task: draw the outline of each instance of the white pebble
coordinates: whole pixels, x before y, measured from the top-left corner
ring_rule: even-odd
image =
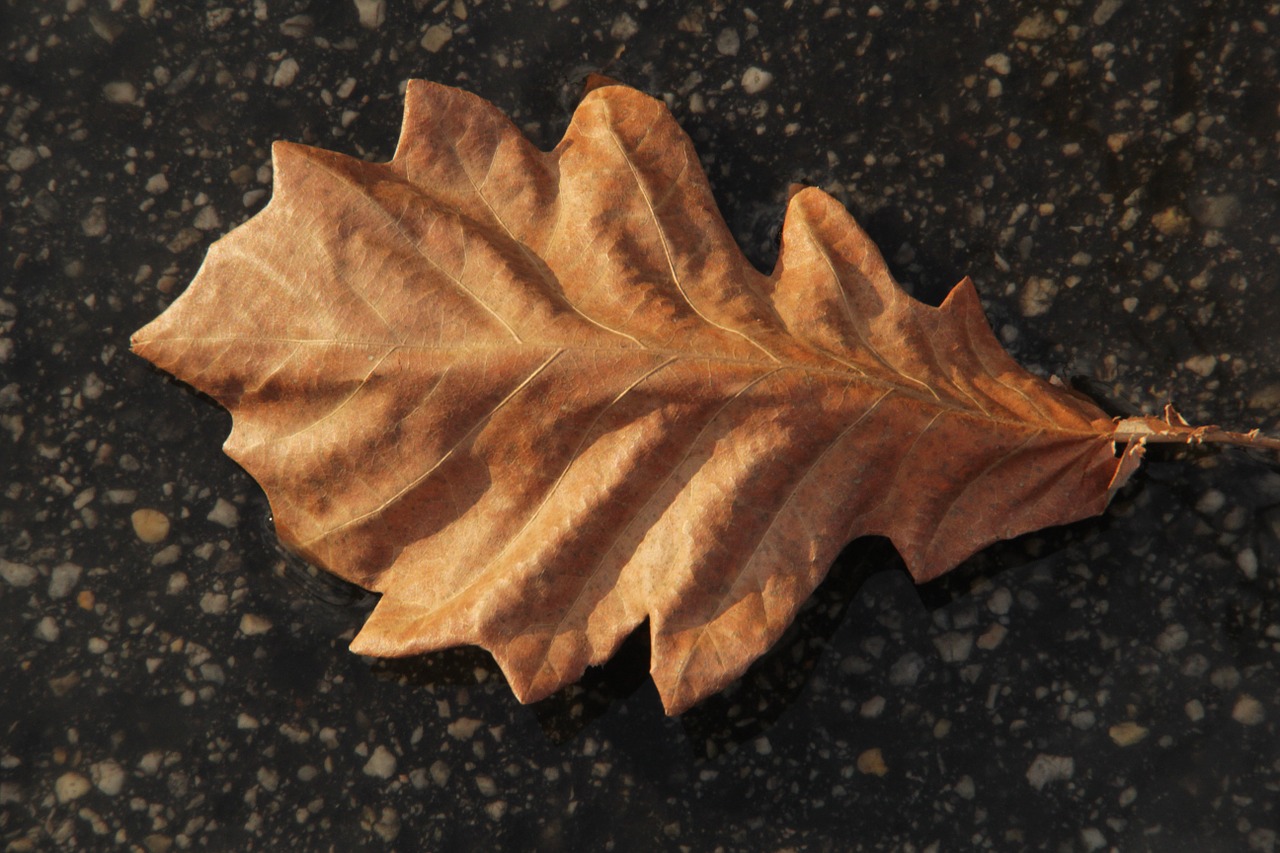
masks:
[[[283,60],[276,69],[271,80],[271,85],[277,87],[283,88],[292,84],[298,75],[300,68],[298,62],[291,57]]]
[[[1086,851],[1092,852],[1106,847],[1107,843],[1105,836],[1101,831],[1094,827],[1086,827],[1080,830],[1081,840]]]
[[[385,0],[354,0],[358,15],[360,26],[369,29],[377,29],[385,21],[386,11]]]
[[[1189,634],[1186,628],[1179,624],[1171,624],[1157,638],[1155,644],[1158,650],[1167,654],[1180,650],[1188,643]]]
[[[207,592],[201,598],[199,604],[202,611],[211,615],[220,615],[226,612],[228,605],[228,597],[226,594]]]
[[[1250,580],[1256,579],[1258,568],[1258,559],[1256,553],[1252,548],[1246,548],[1237,554],[1236,562],[1238,567],[1245,576]]]
[[[1001,75],[1007,75],[1011,69],[1011,65],[1009,57],[1003,53],[998,53],[988,56],[984,61],[984,65],[997,73]]]
[[[639,30],[639,26],[635,19],[625,13],[621,13],[613,22],[610,29],[610,35],[614,40],[621,41],[625,41],[633,37]]]
[[[429,27],[420,41],[421,46],[429,52],[434,53],[438,52],[453,36],[452,29],[446,25],[437,24]]]
[[[1071,778],[1074,774],[1074,760],[1070,757],[1040,753],[1035,758],[1026,773],[1026,777],[1031,785],[1039,791],[1050,782],[1063,781]]]
[[[72,563],[65,563],[55,567],[52,571],[48,589],[49,598],[62,598],[71,592],[78,582],[82,572],[82,567]]]
[[[27,147],[18,147],[9,152],[7,159],[7,163],[12,170],[16,172],[24,171],[34,165],[38,160],[38,154],[34,149]]]
[[[181,546],[175,543],[163,548],[154,555],[151,562],[155,566],[161,566],[170,565],[176,562],[179,558],[181,554]]]
[[[271,622],[265,618],[254,614],[246,614],[242,616],[239,627],[240,632],[247,636],[256,636],[266,633],[271,630],[272,626]]]
[[[0,557],[0,576],[10,585],[16,587],[27,587],[39,576],[37,570],[27,565],[7,561]]]
[[[206,231],[216,229],[221,226],[221,222],[216,210],[210,205],[200,208],[192,223],[195,228]]]
[[[158,543],[167,537],[170,529],[170,523],[168,517],[163,513],[155,509],[145,508],[134,511],[131,516],[132,525],[136,535],[141,541],[151,544]]]
[[[716,39],[716,49],[720,54],[731,56],[737,55],[740,47],[740,38],[736,30],[732,28],[726,28],[719,33]]]
[[[238,511],[235,505],[222,498],[218,498],[214,508],[207,516],[207,520],[211,521],[224,527],[233,528],[237,526],[239,520]]]
[[[1217,360],[1213,355],[1207,354],[1190,357],[1184,362],[1184,366],[1192,372],[1202,377],[1206,378],[1214,372],[1217,364]]]
[[[46,616],[37,623],[34,634],[38,639],[48,642],[54,642],[60,637],[60,629],[55,620],[50,616]]]
[[[910,652],[901,657],[890,667],[889,678],[890,684],[901,687],[915,684],[925,667],[923,658],[918,653]]]
[[[79,773],[67,772],[60,776],[55,782],[55,795],[60,803],[65,803],[79,798],[88,793],[91,787],[89,780]]]
[[[375,750],[363,767],[363,772],[367,775],[388,780],[395,772],[397,763],[395,755],[388,750],[385,746],[379,745]]]
[[[91,768],[92,776],[97,787],[101,792],[109,796],[116,796],[122,791],[126,776],[123,769],[116,761],[108,759],[94,764]]]
[[[1226,502],[1226,497],[1222,492],[1216,489],[1208,489],[1200,498],[1195,505],[1195,509],[1202,514],[1210,515],[1215,513],[1222,509]]]
[[[971,633],[949,632],[933,639],[933,642],[943,660],[947,662],[963,662],[969,657],[973,643],[973,639]]]
[[[1247,694],[1242,694],[1234,705],[1232,712],[1232,718],[1241,724],[1249,726],[1256,725],[1264,721],[1265,717],[1265,709],[1259,700]]]
[[[112,81],[103,86],[104,95],[109,102],[116,104],[130,104],[136,101],[137,93],[133,84],[126,81]]]
[[[741,80],[742,88],[749,94],[756,94],[768,88],[773,79],[773,75],[769,72],[755,66],[750,66],[743,74]]]

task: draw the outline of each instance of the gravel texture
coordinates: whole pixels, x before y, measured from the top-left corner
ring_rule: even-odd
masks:
[[[286,138],[380,161],[393,153],[405,79],[418,76],[465,87],[497,103],[543,148],[559,140],[587,72],[601,71],[665,99],[696,144],[730,225],[754,263],[769,268],[789,182],[823,185],[859,217],[906,286],[935,304],[962,274],[974,276],[995,331],[1030,370],[1072,378],[1118,412],[1157,412],[1172,398],[1189,420],[1275,430],[1280,413],[1279,6],[1273,2],[850,2],[720,3],[503,2],[10,0],[0,14],[0,182],[0,747],[0,847],[6,850],[362,849],[631,850],[1276,849],[1280,798],[1280,469],[1259,455],[1161,449],[1102,517],[991,547],[939,582],[915,589],[883,542],[854,543],[783,642],[738,684],[678,720],[665,718],[646,676],[642,635],[582,684],[533,707],[518,706],[487,654],[462,649],[405,662],[370,662],[344,649],[373,602],[278,551],[261,491],[218,449],[230,426],[222,410],[128,354],[128,336],[182,292],[211,241],[264,206],[271,190],[270,142]]]

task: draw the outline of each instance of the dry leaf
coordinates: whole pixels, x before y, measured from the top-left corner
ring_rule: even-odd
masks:
[[[1020,369],[995,341],[967,278],[936,309],[912,300],[894,283],[874,245],[838,203],[816,188],[799,191],[788,203],[778,267],[762,276],[743,258],[720,217],[690,142],[660,103],[621,85],[602,86],[587,94],[557,149],[540,153],[489,103],[458,90],[415,80],[409,85],[401,141],[392,162],[378,165],[286,142],[274,145],[275,194],[264,211],[213,245],[195,281],[167,312],[134,336],[135,351],[222,402],[235,418],[225,450],[264,486],[283,541],[317,564],[383,595],[352,647],[361,654],[397,657],[467,643],[490,650],[522,702],[543,698],[608,658],[633,628],[650,619],[653,676],[669,713],[677,713],[732,681],[776,640],[847,541],[870,533],[890,538],[919,582],[935,577],[992,541],[1099,513],[1135,466],[1145,440],[1214,440],[1223,434],[1146,417],[1116,424],[1093,405]]]

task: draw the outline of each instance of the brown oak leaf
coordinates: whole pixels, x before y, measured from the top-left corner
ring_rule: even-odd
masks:
[[[379,165],[295,144],[274,144],[275,195],[263,211],[215,243],[188,291],[132,340],[136,352],[227,406],[235,422],[225,449],[264,487],[282,540],[306,558],[383,596],[351,647],[361,654],[396,657],[468,643],[489,649],[522,702],[545,697],[603,661],[647,618],[652,636],[651,671],[668,713],[677,713],[732,681],[776,640],[847,541],[868,533],[889,537],[918,582],[934,578],[990,542],[1099,513],[1136,464],[1145,440],[1213,440],[1223,434],[1150,417],[1115,423],[1090,402],[1021,370],[994,339],[968,278],[937,308],[914,301],[894,282],[875,246],[835,199],[811,187],[789,199],[776,269],[763,276],[744,259],[721,218],[690,142],[661,103],[621,85],[604,85],[585,95],[561,143],[549,154],[535,149],[493,105],[456,89],[415,80],[408,86],[402,135],[393,160]]]

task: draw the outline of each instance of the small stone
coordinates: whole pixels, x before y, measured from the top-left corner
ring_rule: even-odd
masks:
[[[55,567],[52,571],[48,589],[49,597],[55,599],[64,597],[72,591],[78,582],[82,572],[82,567],[72,563],[65,563]]]
[[[438,786],[443,787],[449,780],[451,773],[449,766],[441,760],[437,760],[429,767],[429,772],[434,783]]]
[[[259,784],[268,792],[274,792],[278,790],[279,786],[279,775],[274,769],[266,767],[260,767],[257,772],[256,777]]]
[[[89,780],[81,774],[73,772],[66,772],[55,781],[55,795],[60,803],[67,803],[83,796],[92,788]]]
[[[299,63],[290,56],[282,61],[276,68],[271,79],[271,85],[280,88],[286,87],[292,84],[295,80],[300,70]]]
[[[1203,196],[1194,200],[1191,205],[1191,213],[1195,220],[1204,227],[1219,229],[1227,227],[1238,218],[1242,211],[1242,205],[1237,195],[1230,194]]]
[[[1108,729],[1108,733],[1113,742],[1122,747],[1132,746],[1146,738],[1149,733],[1149,729],[1135,722],[1127,721],[1112,726]]]
[[[610,28],[610,36],[617,41],[626,41],[633,37],[639,30],[639,25],[630,15],[623,13],[614,20]]]
[[[135,86],[131,83],[126,81],[112,81],[103,86],[103,94],[109,102],[115,104],[131,104],[136,101],[137,93]]]
[[[1232,718],[1243,725],[1250,726],[1257,725],[1265,720],[1265,709],[1259,700],[1248,694],[1241,694],[1232,710]]]
[[[152,565],[157,566],[161,566],[170,565],[178,561],[181,554],[181,546],[176,543],[173,543],[164,547],[154,554],[151,561]]]
[[[1163,653],[1168,654],[1178,651],[1184,648],[1189,638],[1189,633],[1185,627],[1175,623],[1167,627],[1157,638],[1155,644],[1156,648]]]
[[[378,745],[363,767],[363,771],[366,775],[388,780],[395,773],[397,762],[396,756],[384,746]]]
[[[1051,782],[1064,781],[1071,778],[1074,774],[1074,760],[1070,757],[1040,753],[1035,758],[1026,773],[1026,777],[1031,785],[1039,791]]]
[[[173,846],[173,838],[159,833],[153,833],[146,836],[143,840],[143,845],[148,853],[169,853]]]
[[[34,165],[38,160],[38,154],[34,149],[27,147],[19,147],[10,151],[7,158],[7,162],[10,168],[16,172],[22,172]]]
[[[1174,205],[1152,216],[1152,223],[1159,232],[1167,236],[1181,236],[1189,230],[1190,218],[1181,210]]]
[[[871,748],[861,753],[858,757],[856,763],[858,771],[864,774],[882,777],[889,771],[880,748]]]
[[[103,793],[109,796],[116,796],[122,791],[126,777],[125,771],[116,761],[108,759],[91,765],[91,774],[95,785]]]
[[[101,204],[94,204],[80,222],[81,228],[84,235],[90,237],[103,237],[107,232],[107,217],[105,207]]]
[[[973,636],[969,633],[949,632],[933,639],[933,642],[943,660],[947,662],[962,662],[968,659],[973,645]]]
[[[22,588],[28,586],[35,581],[39,574],[37,570],[27,565],[8,561],[0,557],[0,576],[11,586]]]
[[[453,36],[453,31],[449,26],[442,24],[437,24],[429,27],[424,34],[420,42],[422,47],[431,53],[437,53]]]
[[[1268,410],[1280,407],[1280,383],[1273,383],[1261,387],[1250,396],[1248,403],[1250,408]]]
[[[385,0],[354,0],[357,11],[360,26],[369,29],[377,29],[385,22],[386,10]]]
[[[220,615],[226,612],[229,600],[227,594],[207,592],[202,595],[199,604],[201,610],[205,613],[212,615]]]
[[[1027,40],[1043,40],[1054,34],[1057,30],[1057,25],[1050,17],[1043,12],[1037,12],[1025,18],[1020,22],[1013,34],[1015,38]]]
[[[397,811],[391,807],[382,807],[380,816],[373,826],[374,832],[385,842],[391,842],[397,837],[401,827],[400,819]]]
[[[1030,277],[1022,290],[1020,300],[1023,315],[1027,317],[1039,316],[1048,312],[1059,289],[1058,283],[1054,279],[1039,277]]]
[[[1127,132],[1116,132],[1108,135],[1106,141],[1107,147],[1114,153],[1118,154],[1126,147],[1131,138],[1131,134]]]
[[[483,725],[482,721],[478,719],[462,717],[450,723],[447,728],[448,733],[453,737],[460,740],[469,740],[479,728]]]
[[[723,55],[732,56],[736,56],[740,48],[740,38],[736,30],[732,28],[727,28],[722,30],[717,36],[715,42],[717,51]]]
[[[1226,504],[1226,497],[1224,493],[1217,489],[1210,489],[1205,491],[1195,504],[1195,509],[1200,513],[1206,515],[1213,515],[1220,511]]]
[[[237,526],[239,520],[238,511],[235,505],[219,497],[213,509],[207,516],[208,520],[227,528],[233,528]]]
[[[239,631],[246,636],[256,636],[264,634],[271,630],[273,626],[271,622],[265,618],[254,614],[246,614],[242,616],[239,626]]]
[[[154,509],[145,508],[134,511],[131,516],[132,523],[135,534],[140,540],[149,544],[153,544],[163,541],[168,535],[170,528],[169,518],[163,513]]]
[[[197,213],[192,223],[195,228],[204,231],[218,229],[221,225],[220,219],[215,208],[210,205],[201,208]]]
[[[1206,378],[1213,373],[1218,363],[1216,358],[1213,355],[1205,354],[1189,358],[1183,363],[1186,368],[1192,372],[1202,377]]]
[[[1073,727],[1083,731],[1087,731],[1093,728],[1096,722],[1096,714],[1091,710],[1086,709],[1073,712],[1070,716],[1070,721]]]
[[[1107,846],[1107,842],[1105,836],[1101,831],[1094,827],[1086,827],[1080,830],[1081,841],[1085,849],[1089,853],[1093,851],[1099,850]]]
[[[977,639],[976,644],[979,648],[985,651],[989,651],[995,649],[1002,643],[1008,632],[1008,631],[1001,623],[994,623]]]
[[[993,592],[987,604],[988,609],[994,614],[999,615],[1006,615],[1009,611],[1011,607],[1013,598],[1009,589],[1004,587],[999,587]]]
[[[1236,560],[1237,566],[1247,579],[1252,580],[1256,580],[1258,571],[1259,563],[1256,552],[1251,548],[1245,548],[1237,554]]]
[[[1108,21],[1123,4],[1125,0],[1102,0],[1093,12],[1091,19],[1092,23],[1096,26],[1102,26]]]
[[[997,53],[989,56],[984,60],[984,66],[1001,75],[1007,75],[1011,69],[1011,63],[1009,57],[1003,53]]]
[[[289,17],[280,24],[279,29],[280,33],[288,37],[299,39],[309,37],[315,27],[315,20],[309,15],[302,14]]]
[[[1205,710],[1203,704],[1198,700],[1194,699],[1187,702],[1184,706],[1184,711],[1189,719],[1194,722],[1198,722],[1204,718],[1205,714]]]
[[[890,667],[889,676],[890,685],[898,686],[909,686],[915,684],[925,667],[923,658],[915,652],[909,652],[901,657]]]
[[[741,80],[741,87],[749,94],[757,94],[765,90],[771,83],[773,79],[773,74],[755,66],[750,66],[743,74]]]
[[[44,616],[36,625],[34,631],[34,635],[39,639],[46,642],[54,642],[60,637],[60,629],[56,621],[50,616]]]

